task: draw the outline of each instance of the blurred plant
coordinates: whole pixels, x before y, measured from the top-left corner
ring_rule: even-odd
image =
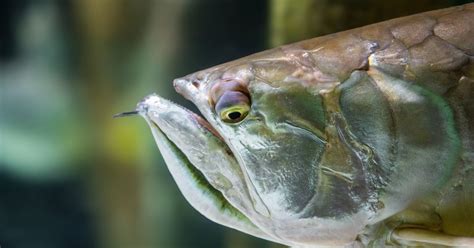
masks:
[[[9,170],[14,174],[39,179],[61,176],[73,168],[85,153],[84,136],[85,130],[81,123],[80,106],[76,104],[77,96],[69,89],[67,71],[67,56],[65,48],[65,38],[58,25],[59,21],[58,10],[52,3],[31,6],[18,24],[19,58],[13,62],[0,67],[1,82],[0,121],[0,163],[4,170]]]

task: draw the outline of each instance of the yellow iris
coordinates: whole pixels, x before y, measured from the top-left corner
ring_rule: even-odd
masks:
[[[220,111],[220,117],[222,121],[229,123],[237,123],[243,120],[247,115],[250,109],[248,104],[244,103],[245,104],[240,104],[232,106],[225,108]]]

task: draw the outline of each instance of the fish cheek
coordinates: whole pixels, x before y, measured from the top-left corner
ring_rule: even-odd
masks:
[[[318,170],[317,165],[322,153],[323,143],[315,139],[305,131],[288,126],[281,126],[273,130],[261,122],[246,123],[236,136],[240,140],[236,147],[243,161],[243,166],[259,195],[271,213],[272,218],[289,218],[302,211],[313,196],[317,185],[318,177]]]
[[[296,88],[291,87],[278,89],[263,86],[252,89],[252,110],[247,119],[236,128],[235,138],[240,142],[235,142],[234,146],[244,161],[244,167],[260,196],[274,216],[281,218],[292,216],[302,211],[307,205],[313,196],[318,183],[318,164],[324,148],[324,142],[321,136],[325,120],[320,97],[312,95],[302,87]]]

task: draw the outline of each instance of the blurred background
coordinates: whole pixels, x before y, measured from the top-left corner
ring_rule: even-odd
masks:
[[[90,247],[95,248],[138,247],[194,248],[203,247],[231,248],[252,247],[283,247],[232,230],[210,222],[190,207],[178,191],[161,158],[147,126],[141,118],[112,119],[112,114],[134,109],[136,103],[146,95],[155,92],[188,107],[193,108],[172,90],[172,79],[202,69],[272,47],[291,42],[339,31],[404,15],[471,2],[459,0],[395,0],[391,1],[369,0],[235,0],[3,0],[0,4],[0,244],[1,248],[46,247]]]

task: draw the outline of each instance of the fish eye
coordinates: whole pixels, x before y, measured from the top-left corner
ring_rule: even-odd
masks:
[[[216,104],[215,109],[219,116],[221,120],[227,123],[237,123],[242,121],[247,115],[250,109],[250,101],[247,95],[241,92],[237,91],[227,91],[220,97]]]
[[[220,112],[220,117],[224,122],[231,123],[236,123],[242,121],[246,116],[248,112],[248,108],[246,108],[242,106],[234,106],[236,107],[231,107],[227,109],[222,110],[221,114]]]

